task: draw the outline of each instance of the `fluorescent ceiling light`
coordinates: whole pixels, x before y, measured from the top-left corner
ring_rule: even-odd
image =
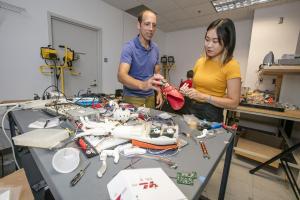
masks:
[[[25,11],[25,9],[14,5],[12,4],[6,3],[8,2],[0,1],[0,9],[3,9],[18,13],[20,13],[24,11]]]
[[[235,9],[240,8],[246,7],[249,6],[256,4],[271,2],[273,0],[211,0],[211,2],[217,12],[221,12]]]

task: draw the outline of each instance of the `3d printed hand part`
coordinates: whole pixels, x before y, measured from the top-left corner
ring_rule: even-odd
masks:
[[[102,161],[102,166],[101,167],[97,172],[97,176],[100,178],[103,176],[107,168],[107,166],[106,161]]]
[[[124,154],[125,156],[138,155],[145,154],[146,152],[146,150],[142,148],[134,147],[135,148],[126,149],[124,150]]]
[[[127,109],[120,108],[116,109],[113,115],[114,119],[118,121],[125,122],[129,120],[130,118],[130,111]]]
[[[107,153],[103,151],[100,155],[100,161],[102,161],[102,165],[98,171],[97,170],[97,175],[100,179],[102,177],[105,172],[107,168],[106,160],[107,158]]]
[[[107,135],[110,133],[105,130],[107,129],[99,128],[95,128],[91,129],[83,130],[84,131],[75,135],[75,138],[79,138],[79,137],[91,135],[96,136],[100,136]]]
[[[111,156],[114,157],[114,163],[118,163],[119,159],[119,152],[116,150],[105,150],[100,154],[105,153],[106,153],[107,156]]]
[[[196,137],[199,139],[206,137],[208,133],[208,130],[207,129],[203,129],[202,132],[202,134]]]
[[[100,179],[103,176],[106,171],[107,167],[107,165],[106,161],[108,156],[114,157],[114,163],[118,163],[120,157],[119,156],[119,151],[117,150],[105,150],[101,152],[100,157],[100,161],[102,161],[102,165],[98,171],[97,170],[97,175]]]
[[[168,83],[164,83],[161,87],[162,94],[165,96],[171,107],[175,110],[179,110],[183,107],[185,102],[184,97],[176,88]]]
[[[140,125],[130,126],[120,125],[118,126],[111,132],[113,136],[117,138],[132,139],[152,144],[159,145],[164,145],[175,144],[177,143],[178,131],[178,125],[172,127],[175,129],[175,132],[171,138],[169,137],[161,136],[155,137],[151,137],[150,132],[151,134],[151,123],[146,122]]]
[[[117,146],[114,150],[114,151],[118,151],[118,153],[122,152],[126,149],[129,149],[133,147],[134,146],[130,143],[128,143],[126,144]]]
[[[83,125],[82,129],[84,130],[85,129],[91,129],[96,128],[103,129],[107,132],[111,132],[110,131],[115,128],[118,123],[118,122],[111,121],[107,119],[106,118],[104,122],[98,122],[90,121],[88,117],[80,117],[80,120]]]
[[[99,123],[95,122],[91,122],[87,117],[80,117],[80,120],[84,127],[87,128],[105,128],[104,124],[103,122]]]

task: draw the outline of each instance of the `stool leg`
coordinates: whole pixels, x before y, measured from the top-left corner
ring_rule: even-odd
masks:
[[[270,164],[271,163],[279,159],[292,152],[296,149],[300,147],[300,143],[298,143],[293,146],[282,152],[265,162],[259,165],[253,169],[250,170],[249,173],[253,174],[257,171],[261,169],[263,167]]]

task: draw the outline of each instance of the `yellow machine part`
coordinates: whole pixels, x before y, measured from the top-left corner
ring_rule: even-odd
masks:
[[[57,51],[55,49],[47,47],[43,47],[39,48],[41,49],[41,56],[43,59],[52,60],[56,60],[57,58]]]
[[[74,59],[74,51],[68,48],[67,49],[66,55],[68,63],[69,61],[73,61]]]
[[[53,74],[53,73],[52,69],[56,67],[54,66],[46,65],[42,65],[42,67],[41,65],[39,69],[40,73],[41,73],[45,75],[49,75]]]

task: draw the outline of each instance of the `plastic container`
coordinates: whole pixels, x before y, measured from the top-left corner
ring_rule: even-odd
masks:
[[[74,148],[64,148],[55,153],[55,154],[52,159],[52,165],[55,170],[60,173],[69,173],[76,169],[78,166],[80,162],[79,150]]]

